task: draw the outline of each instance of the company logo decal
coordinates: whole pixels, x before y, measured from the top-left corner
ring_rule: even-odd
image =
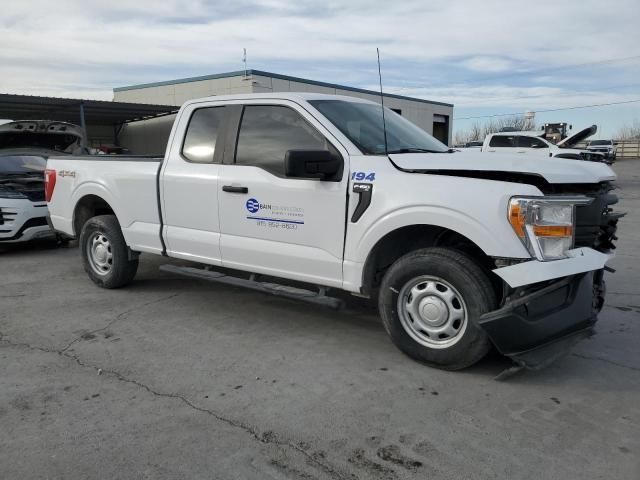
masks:
[[[247,200],[246,205],[247,210],[251,213],[256,213],[260,209],[260,205],[258,201],[254,198],[251,198]]]
[[[289,230],[295,230],[300,226],[305,224],[304,217],[304,208],[295,206],[287,205],[273,204],[269,202],[263,203],[259,202],[256,198],[251,198],[246,201],[245,207],[249,213],[245,219],[256,221],[257,226],[263,228]]]

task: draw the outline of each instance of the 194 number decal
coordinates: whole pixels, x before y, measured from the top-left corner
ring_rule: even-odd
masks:
[[[353,181],[354,180],[361,181],[365,180],[370,181],[375,181],[375,172],[373,172],[369,173],[360,171],[355,171],[357,172],[353,172],[351,177]]]

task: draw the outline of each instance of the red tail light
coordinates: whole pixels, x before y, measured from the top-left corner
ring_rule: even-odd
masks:
[[[52,169],[45,169],[45,201],[50,202],[53,195],[54,190],[56,183],[56,171]]]

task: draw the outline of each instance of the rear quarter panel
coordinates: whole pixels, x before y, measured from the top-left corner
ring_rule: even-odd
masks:
[[[49,208],[52,223],[56,229],[72,236],[77,236],[81,233],[74,231],[73,221],[76,204],[89,195],[95,195],[108,203],[114,212],[121,226],[126,242],[132,249],[154,253],[160,253],[162,248],[159,236],[160,225],[158,207],[156,177],[160,163],[159,159],[137,159],[129,157],[88,157],[69,158],[53,157],[48,160],[47,168],[56,170],[56,184]]]

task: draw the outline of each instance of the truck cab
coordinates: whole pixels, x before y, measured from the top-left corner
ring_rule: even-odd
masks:
[[[522,366],[540,366],[577,337],[589,334],[604,300],[604,267],[611,254],[618,215],[609,207],[617,201],[610,192],[615,175],[607,165],[559,159],[529,159],[452,150],[401,116],[372,102],[343,96],[291,93],[213,97],[185,102],[174,123],[164,157],[93,156],[74,159],[51,157],[47,165],[47,198],[54,228],[79,239],[84,267],[92,281],[103,288],[122,288],[134,279],[141,252],[191,261],[201,277],[227,275],[209,270],[218,266],[235,271],[317,286],[320,291],[341,290],[376,301],[386,330],[396,345],[411,357],[439,368],[460,369],[479,361],[493,345]]]

